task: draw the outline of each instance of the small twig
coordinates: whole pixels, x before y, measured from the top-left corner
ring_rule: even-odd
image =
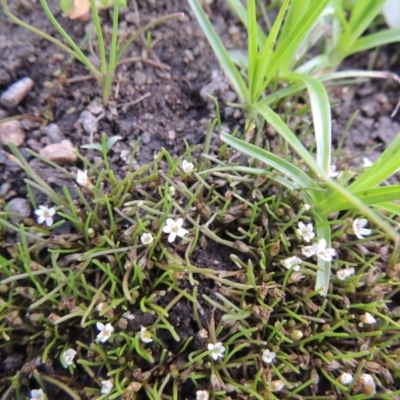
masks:
[[[148,97],[151,96],[151,93],[146,93],[137,99],[133,101],[117,105],[116,104],[116,108],[118,108],[126,106],[131,106],[139,103]]]

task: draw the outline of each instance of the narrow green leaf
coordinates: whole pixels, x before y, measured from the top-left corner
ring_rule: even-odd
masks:
[[[248,74],[250,86],[250,93],[253,94],[252,85],[255,81],[256,71],[257,73],[258,51],[257,36],[256,29],[257,25],[256,14],[256,9],[255,0],[247,0],[247,8],[248,26],[247,30],[248,38]]]
[[[315,291],[320,291],[320,295],[324,296],[328,293],[330,279],[331,263],[318,258],[318,269],[316,278],[315,287]],[[331,246],[331,228],[326,217],[318,213],[313,213],[316,223],[316,230],[318,239],[324,238],[327,244],[327,248]]]
[[[296,183],[298,188],[304,188],[305,197],[307,197],[306,202],[310,204],[322,200],[323,196],[319,191],[318,185],[303,171],[291,163],[267,151],[226,133],[221,133],[221,139],[232,147],[248,156],[256,159],[276,169],[288,178]]]
[[[400,28],[395,28],[393,29],[388,29],[372,34],[362,37],[354,42],[354,44],[347,49],[344,55],[346,57],[352,54],[382,46],[391,43],[396,43],[400,41]]]
[[[330,170],[331,162],[331,111],[329,99],[325,88],[321,82],[314,78],[305,74],[293,73],[281,75],[282,79],[299,81],[305,84],[309,94],[315,134],[317,151],[316,157],[317,163],[324,172],[328,175]]]
[[[375,187],[383,182],[396,172],[400,167],[400,134],[398,134],[389,146],[375,162],[372,166],[368,168],[347,188],[351,191],[354,192]]]
[[[274,49],[284,18],[287,8],[291,0],[285,0],[281,7],[270,32],[268,36],[264,46],[261,52],[258,57],[257,64],[257,73],[255,74],[254,81],[249,82],[251,97],[254,102],[258,100],[268,83],[263,86],[263,81],[265,81],[267,75],[268,79],[267,83],[272,79],[271,72],[269,68],[270,61],[272,58]],[[279,66],[276,68],[274,74],[278,70]]]
[[[246,29],[248,29],[247,18],[247,12],[246,7],[239,1],[241,0],[226,0],[229,5],[233,10]],[[257,42],[260,47],[259,46],[260,51],[263,47],[267,38],[260,26],[257,23]]]
[[[270,107],[263,103],[257,103],[254,107],[269,124],[285,139],[292,148],[306,163],[318,176],[323,172],[307,149],[303,145],[297,137],[282,120]]]
[[[247,86],[240,73],[230,58],[228,53],[218,36],[198,0],[187,0],[198,22],[206,36],[227,78],[232,85],[241,102],[249,103],[249,94]]]
[[[375,207],[379,207],[379,203],[384,203],[397,200],[400,200],[400,185],[395,185],[391,186],[378,187],[360,191],[352,192],[353,195],[368,205],[374,205]],[[319,206],[324,209],[326,213],[350,209],[352,208],[352,204],[343,198],[334,201],[328,196]]]
[[[386,0],[364,0],[362,1],[355,1],[351,13],[349,21],[349,26],[351,34],[351,44],[362,35],[379,13],[381,11],[383,4]]]
[[[296,51],[306,35],[314,24],[330,0],[321,0],[313,3],[315,6],[310,9],[293,29],[296,34],[279,43],[279,46],[270,61],[268,71],[263,72],[267,74],[266,78],[258,92],[261,94],[283,65],[287,65],[295,59]]]

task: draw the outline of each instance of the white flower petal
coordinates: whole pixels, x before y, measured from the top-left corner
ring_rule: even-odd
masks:
[[[219,359],[217,358],[222,358],[225,351],[225,349],[222,344],[221,342],[218,342],[214,344],[213,343],[209,343],[208,346],[207,345],[209,351],[211,351],[211,356],[215,361]]]
[[[371,229],[363,228],[367,225],[368,221],[367,219],[355,219],[353,222],[352,226],[355,236],[359,239],[364,239],[364,236],[370,235],[372,232],[372,230]]]
[[[304,241],[309,242],[315,237],[315,233],[313,231],[313,225],[310,223],[306,225],[302,222],[299,222],[297,231]]]
[[[269,364],[273,362],[273,361],[276,357],[276,353],[272,352],[268,349],[267,349],[263,352],[262,357],[262,359],[264,363]]]
[[[196,400],[207,400],[209,399],[209,395],[207,391],[205,390],[200,390],[196,391]]]
[[[182,162],[181,167],[184,172],[187,173],[191,172],[194,168],[194,164],[190,162],[188,162],[185,158]]]
[[[105,325],[99,322],[97,322],[96,326],[99,331],[100,331],[98,335],[97,334],[97,339],[103,343],[105,342],[109,339],[112,334],[114,330],[113,326],[109,323],[108,323]]]
[[[144,327],[141,327],[140,336],[141,341],[145,343],[151,343],[153,341],[152,337],[151,332]]]
[[[179,218],[175,221],[169,218],[166,221],[166,226],[164,226],[163,231],[165,233],[169,233],[168,242],[172,243],[176,238],[177,236],[182,237],[183,237],[189,233],[186,229],[182,228],[182,226],[184,222],[183,218]]]
[[[74,349],[71,348],[62,353],[62,357],[66,365],[72,365],[73,361],[74,358],[77,353]]]
[[[352,374],[348,373],[343,373],[338,377],[338,381],[342,384],[347,386],[348,385],[353,381],[353,378]]]
[[[110,380],[103,380],[105,381],[101,381],[102,388],[101,389],[101,394],[105,394],[106,395],[110,393],[113,387],[113,382]]]
[[[348,268],[342,269],[337,271],[336,274],[337,278],[341,280],[345,280],[346,278],[355,274],[355,270],[354,267],[350,267]]]
[[[34,389],[30,391],[30,399],[33,400],[43,400],[44,398],[44,394],[42,389]]]
[[[143,233],[141,236],[141,240],[142,244],[146,245],[150,245],[153,241],[154,239],[151,233]]]
[[[291,256],[293,257],[290,257],[280,261],[281,265],[285,267],[287,269],[291,269],[292,267],[294,271],[298,271],[302,262],[303,261],[299,258],[295,256]]]

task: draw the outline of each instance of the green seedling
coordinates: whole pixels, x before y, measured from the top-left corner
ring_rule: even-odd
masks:
[[[154,27],[170,19],[183,17],[183,13],[177,13],[165,16],[149,23],[135,32],[132,36],[127,39],[118,41],[118,27],[119,9],[125,3],[120,1],[114,1],[113,8],[112,35],[108,53],[104,39],[96,0],[90,0],[92,20],[96,33],[99,53],[100,67],[97,67],[84,53],[79,46],[64,29],[51,11],[46,0],[40,0],[40,3],[48,19],[67,44],[23,21],[12,14],[8,6],[8,0],[1,0],[4,13],[13,23],[17,24],[54,44],[86,66],[91,73],[97,80],[101,87],[103,101],[104,105],[108,104],[111,94],[111,90],[116,70],[120,62],[122,62],[124,55],[132,43],[145,32]],[[63,4],[63,8],[68,9],[70,3]],[[105,1],[105,5],[109,5],[109,1]]]
[[[242,153],[277,169],[286,179],[274,178],[291,190],[300,190],[306,203],[312,207],[317,226],[318,237],[323,238],[329,247],[331,238],[328,214],[340,210],[356,209],[381,228],[391,237],[397,247],[398,235],[382,216],[367,206],[388,210],[398,215],[398,205],[392,202],[400,198],[399,186],[376,186],[384,183],[400,166],[394,155],[399,149],[400,142],[397,138],[372,169],[366,171],[352,184],[347,187],[329,178],[331,171],[331,107],[325,87],[322,83],[328,79],[337,79],[336,72],[312,77],[311,72],[320,72],[327,68],[334,69],[348,55],[400,39],[400,29],[389,29],[360,38],[380,11],[383,1],[355,2],[349,11],[350,17],[346,20],[343,2],[333,1],[333,9],[329,7],[329,1],[312,0],[306,3],[300,0],[284,0],[267,35],[257,22],[256,0],[247,0],[247,9],[238,0],[227,0],[248,30],[248,56],[241,59],[242,70],[237,68],[234,57],[228,52],[220,40],[198,0],[189,0],[190,5],[198,20],[225,74],[235,90],[242,105],[246,108],[250,122],[255,121],[257,126],[261,126],[266,122],[278,132],[312,172],[313,178],[290,162],[254,145],[227,134],[221,136],[222,140]],[[315,158],[272,108],[276,101],[286,95],[292,95],[305,88],[308,92],[315,133],[316,151]],[[340,21],[340,29],[334,31],[332,42],[326,45],[325,53],[308,64],[298,65],[304,54],[304,48],[308,49],[315,44],[315,29],[325,21],[323,14],[330,10],[335,19],[330,26],[333,30]],[[330,276],[330,262],[320,260],[316,288],[323,294],[327,293]],[[266,95],[270,86],[283,79],[290,85],[279,94]],[[366,76],[361,72],[355,72],[354,76]]]

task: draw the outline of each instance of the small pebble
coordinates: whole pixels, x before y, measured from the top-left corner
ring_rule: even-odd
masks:
[[[145,131],[141,134],[141,140],[143,144],[147,144],[150,143],[151,139],[151,136],[149,132]]]
[[[83,128],[87,134],[92,135],[98,131],[98,119],[90,112],[84,109],[80,115],[79,121],[82,125]]]
[[[78,159],[74,151],[74,148],[72,144],[69,140],[63,140],[59,143],[51,144],[41,149],[39,153],[42,156],[58,164],[69,163],[75,162]]]
[[[0,124],[0,141],[4,146],[10,143],[14,143],[18,147],[22,145],[24,141],[26,136],[21,124],[19,120],[14,120]]]
[[[141,86],[145,84],[146,82],[146,74],[138,70],[136,70],[133,75],[134,84],[137,86]]]
[[[45,134],[47,135],[50,141],[50,143],[60,143],[65,137],[63,133],[57,124],[53,123],[47,125],[44,129]]]
[[[31,206],[28,200],[27,200],[23,198],[13,198],[6,204],[5,209],[11,212],[12,213],[17,214],[21,217],[19,218],[13,216],[9,219],[12,223],[16,223],[22,219],[29,217],[31,213]]]
[[[0,99],[1,104],[9,108],[13,108],[17,106],[33,88],[34,83],[32,79],[28,77],[26,77],[17,81],[10,86],[8,88],[2,95]]]

